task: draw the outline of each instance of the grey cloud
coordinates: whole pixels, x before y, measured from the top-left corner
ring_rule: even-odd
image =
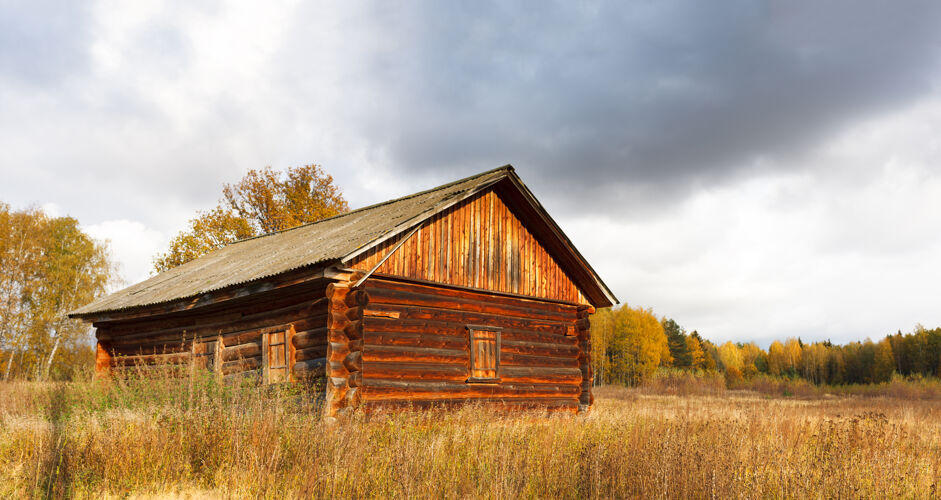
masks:
[[[454,5],[431,2],[403,9],[399,6],[362,12],[346,43],[363,49],[340,70],[347,92],[346,128],[384,152],[391,163],[404,170],[418,172],[447,167],[464,172],[507,162],[539,172],[541,188],[556,196],[605,184],[611,197],[626,193],[639,198],[671,185],[718,181],[737,174],[758,158],[786,159],[799,156],[852,120],[902,104],[930,91],[938,66],[941,4],[927,2],[902,8],[892,3],[829,2],[825,3],[685,2],[575,4],[570,2],[514,4],[495,2]]]

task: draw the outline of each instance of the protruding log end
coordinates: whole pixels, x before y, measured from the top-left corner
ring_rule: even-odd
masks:
[[[358,350],[347,355],[344,360],[343,363],[349,372],[358,372],[362,370],[362,353]]]
[[[363,324],[362,320],[356,320],[351,322],[344,328],[344,332],[349,339],[353,341],[359,340],[363,338]]]
[[[348,385],[351,387],[360,387],[362,384],[362,371],[358,371],[350,374],[348,378]]]
[[[361,402],[361,389],[357,387],[352,387],[347,391],[346,398],[346,403],[347,407],[356,408]]]
[[[347,318],[344,313],[333,311],[328,312],[328,320],[327,325],[328,329],[337,330],[342,330],[350,322]]]
[[[326,297],[332,301],[337,300],[341,300],[345,299],[345,295],[348,293],[349,289],[348,284],[331,283],[326,286]]]
[[[353,321],[358,320],[363,318],[364,312],[364,308],[360,306],[352,307],[346,310],[345,315],[348,320]]]
[[[369,301],[368,293],[364,290],[353,290],[346,295],[345,299],[345,303],[349,308],[358,307],[363,307],[367,305]]]

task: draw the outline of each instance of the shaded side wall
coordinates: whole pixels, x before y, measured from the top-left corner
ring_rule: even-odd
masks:
[[[410,405],[453,404],[470,402],[501,403],[503,408],[542,408],[575,412],[581,404],[590,404],[590,374],[583,370],[586,358],[581,349],[589,347],[580,334],[587,328],[586,307],[421,284],[386,278],[370,277],[362,288],[368,296],[368,303],[361,313],[362,339],[360,372],[350,379],[352,386],[358,387],[358,401],[368,408],[390,407]],[[470,372],[470,342],[466,325],[477,325],[501,328],[499,371],[500,382],[495,384],[467,383]]]
[[[96,371],[102,374],[132,370],[158,370],[168,366],[209,368],[227,378],[250,376],[266,379],[266,333],[268,342],[284,333],[287,365],[278,375],[289,380],[323,376],[327,346],[326,336],[327,302],[325,295],[326,281],[271,291],[207,308],[122,321],[96,322],[98,342]],[[272,381],[281,381],[271,373]]]

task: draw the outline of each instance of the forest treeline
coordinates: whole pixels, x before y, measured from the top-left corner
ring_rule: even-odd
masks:
[[[729,382],[737,382],[760,374],[803,379],[815,384],[865,384],[886,382],[896,373],[907,376],[941,376],[941,328],[927,329],[919,325],[911,332],[888,335],[877,342],[870,340],[839,345],[827,341],[807,343],[798,338],[774,341],[766,351],[754,343],[726,343],[717,345],[701,337],[697,331],[688,332],[672,319],[658,317],[649,309],[626,306],[600,310],[591,318],[592,354],[596,383],[636,385],[661,368],[723,373]]]

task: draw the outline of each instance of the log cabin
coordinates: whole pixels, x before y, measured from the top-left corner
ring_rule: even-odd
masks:
[[[593,401],[589,317],[596,308],[611,306],[616,298],[509,165],[421,192],[283,231],[239,241],[105,297],[69,314],[94,324],[97,341],[96,372],[103,377],[131,366],[196,366],[213,371],[225,380],[251,377],[262,383],[320,380],[324,385],[326,417],[358,407],[367,410],[405,406],[457,405],[472,402],[509,408],[532,408],[576,412],[588,411]]]

